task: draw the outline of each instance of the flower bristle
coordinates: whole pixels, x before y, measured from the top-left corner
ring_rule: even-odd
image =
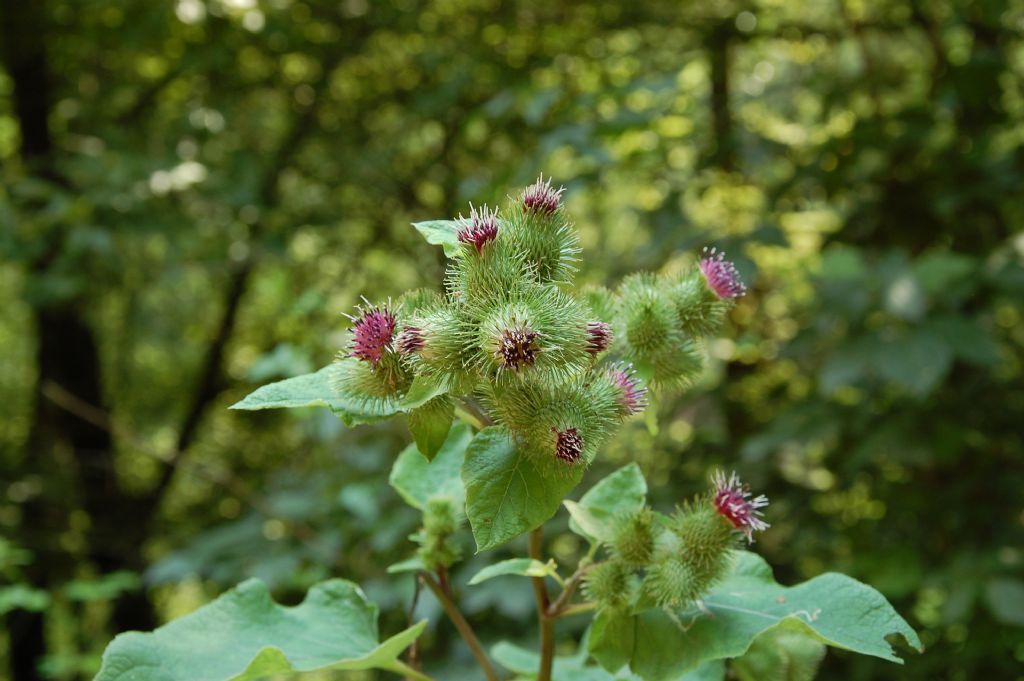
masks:
[[[402,355],[408,355],[416,353],[423,349],[425,342],[423,329],[413,326],[408,326],[400,332],[395,341],[395,346],[398,352]]]
[[[470,217],[467,219],[460,216],[461,228],[456,235],[460,242],[472,245],[478,254],[482,253],[484,246],[496,238],[499,230],[497,211],[493,211],[485,205],[478,209],[471,205]]]
[[[533,365],[540,350],[537,344],[540,334],[527,327],[516,327],[503,331],[497,342],[496,358],[503,368],[515,371]]]
[[[625,416],[631,416],[644,410],[647,406],[647,390],[636,376],[632,365],[619,365],[609,368],[609,376],[621,392],[620,403]]]
[[[588,338],[586,350],[592,355],[596,355],[605,351],[611,346],[613,339],[613,331],[611,325],[607,323],[599,321],[592,321],[587,323],[587,330]]]
[[[560,206],[562,193],[566,190],[563,186],[556,190],[551,186],[551,179],[545,180],[542,173],[538,180],[523,191],[521,199],[523,207],[528,211],[548,215],[555,213]]]
[[[732,299],[742,296],[746,293],[746,288],[738,271],[733,262],[725,259],[725,253],[718,251],[713,247],[709,250],[706,246],[702,252],[702,256],[699,263],[699,267],[710,289],[721,299]]]
[[[370,363],[375,366],[379,364],[384,354],[391,346],[397,321],[394,313],[384,306],[377,307],[370,305],[364,298],[367,308],[359,308],[359,317],[350,317],[354,322],[352,329],[353,339],[351,355],[356,358]]]
[[[579,430],[574,427],[569,427],[563,430],[559,430],[555,428],[551,429],[555,436],[555,457],[568,464],[576,464],[582,459],[584,450],[584,440]]]
[[[764,521],[762,509],[770,504],[765,494],[753,498],[748,485],[742,482],[735,472],[727,475],[721,470],[717,470],[712,477],[714,488],[713,504],[717,512],[729,521],[733,527],[744,535],[749,543],[753,543],[753,532],[767,529],[771,526]]]

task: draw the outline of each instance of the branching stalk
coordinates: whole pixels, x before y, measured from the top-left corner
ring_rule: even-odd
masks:
[[[472,628],[448,594],[437,581],[432,574],[424,571],[419,571],[419,578],[434,594],[441,604],[449,618],[458,631],[469,648],[489,681],[501,681],[499,677],[482,647]]]
[[[586,573],[592,563],[589,557],[584,557],[580,562],[576,570],[564,584],[562,592],[559,595],[548,607],[547,613],[550,618],[558,618],[568,609],[575,606],[570,605],[571,599]]]

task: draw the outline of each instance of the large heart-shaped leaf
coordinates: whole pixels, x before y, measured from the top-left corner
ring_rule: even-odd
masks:
[[[606,477],[591,488],[578,502],[568,501],[563,502],[571,514],[570,529],[593,543],[597,541],[609,542],[614,532],[614,520],[617,516],[635,512],[641,509],[645,504],[647,489],[646,482],[637,463],[631,463]]]
[[[467,514],[477,546],[478,552],[495,547],[539,526],[555,514],[563,498],[579,481],[583,473],[583,467],[566,467],[552,456],[550,463],[546,464],[518,450],[510,434],[501,427],[489,427],[479,432],[468,447],[462,470],[462,477],[466,491]]]
[[[425,679],[397,659],[404,649],[416,639],[426,626],[425,620],[378,644],[377,609],[354,583],[333,579],[313,587],[299,606],[287,607],[274,603],[264,583],[251,579],[189,615],[148,633],[130,632],[117,636],[104,653],[101,669],[94,681],[244,681],[287,672],[382,669]]]
[[[670,615],[659,609],[650,609],[634,614],[603,611],[595,619],[589,642],[590,653],[607,669],[615,671],[628,664],[633,671],[647,681],[663,681],[674,678],[708,660],[738,657],[747,651],[757,636],[774,628],[800,632],[828,645],[895,662],[902,662],[885,637],[899,634],[919,651],[921,644],[916,634],[879,592],[845,575],[828,573],[792,587],[784,587],[775,582],[770,569],[763,559],[749,552],[735,552],[735,563],[730,575],[704,598],[701,605]]]

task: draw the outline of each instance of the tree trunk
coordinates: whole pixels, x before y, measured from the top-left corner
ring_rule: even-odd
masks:
[[[734,22],[728,18],[715,24],[707,37],[707,47],[709,56],[711,88],[710,93],[713,139],[707,154],[707,164],[728,171],[736,170],[736,151],[729,97],[730,85],[730,43],[732,39]]]
[[[84,300],[57,300],[35,302],[33,312],[36,335],[37,389],[28,445],[18,476],[35,476],[42,484],[42,492],[24,504],[19,542],[34,553],[34,560],[24,574],[34,587],[51,591],[73,576],[74,560],[60,544],[60,535],[67,530],[69,514],[80,501],[90,516],[89,554],[101,571],[142,568],[141,544],[149,518],[134,512],[137,506],[119,487],[113,460],[113,443],[109,427],[59,406],[43,394],[47,386],[55,386],[96,408],[103,404],[100,360],[95,335],[83,317]],[[46,14],[43,0],[0,0],[0,26],[4,64],[14,84],[13,103],[21,135],[20,155],[27,172],[59,185],[66,185],[56,167],[48,119],[52,101],[46,51]],[[46,653],[45,614],[18,610],[8,614],[11,681],[41,681],[38,665]],[[118,629],[153,627],[154,611],[144,594],[127,594],[115,603],[113,622]],[[32,277],[47,277],[63,246],[64,235],[71,225],[48,235],[49,241],[41,256],[29,265]]]

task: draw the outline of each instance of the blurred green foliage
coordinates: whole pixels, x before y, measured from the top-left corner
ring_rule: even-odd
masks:
[[[243,414],[225,409],[257,384],[321,367],[347,341],[344,318],[362,293],[379,300],[416,286],[438,286],[444,271],[439,249],[425,247],[409,222],[452,216],[545,172],[564,185],[584,241],[582,280],[604,284],[638,268],[674,271],[702,244],[725,246],[752,288],[731,315],[732,331],[709,347],[713,367],[687,397],[656,404],[661,425],[630,423],[587,475],[592,482],[628,460],[640,462],[657,505],[667,508],[700,489],[711,464],[731,465],[772,498],[771,529],[757,546],[785,584],[829,570],[844,571],[881,589],[918,629],[929,650],[902,668],[831,652],[823,662],[822,679],[1019,679],[1024,661],[1024,323],[1024,2],[1010,1],[833,0],[598,3],[524,0],[175,0],[1,0],[0,13],[0,489],[0,611],[8,610],[0,640],[0,679],[88,679],[114,632],[182,615],[246,576],[262,577],[286,600],[328,575],[359,581],[383,608],[383,631],[405,627],[413,578],[385,578],[382,567],[409,556],[418,519],[385,484],[392,463],[409,438],[399,425],[347,430],[326,412]],[[529,585],[495,580],[462,589],[465,610],[492,637],[531,637]],[[433,619],[419,654],[443,678],[473,678],[470,657],[425,595],[416,613]],[[581,549],[561,514],[549,536],[552,555],[569,562]],[[471,557],[454,574],[461,586],[485,564]]]

